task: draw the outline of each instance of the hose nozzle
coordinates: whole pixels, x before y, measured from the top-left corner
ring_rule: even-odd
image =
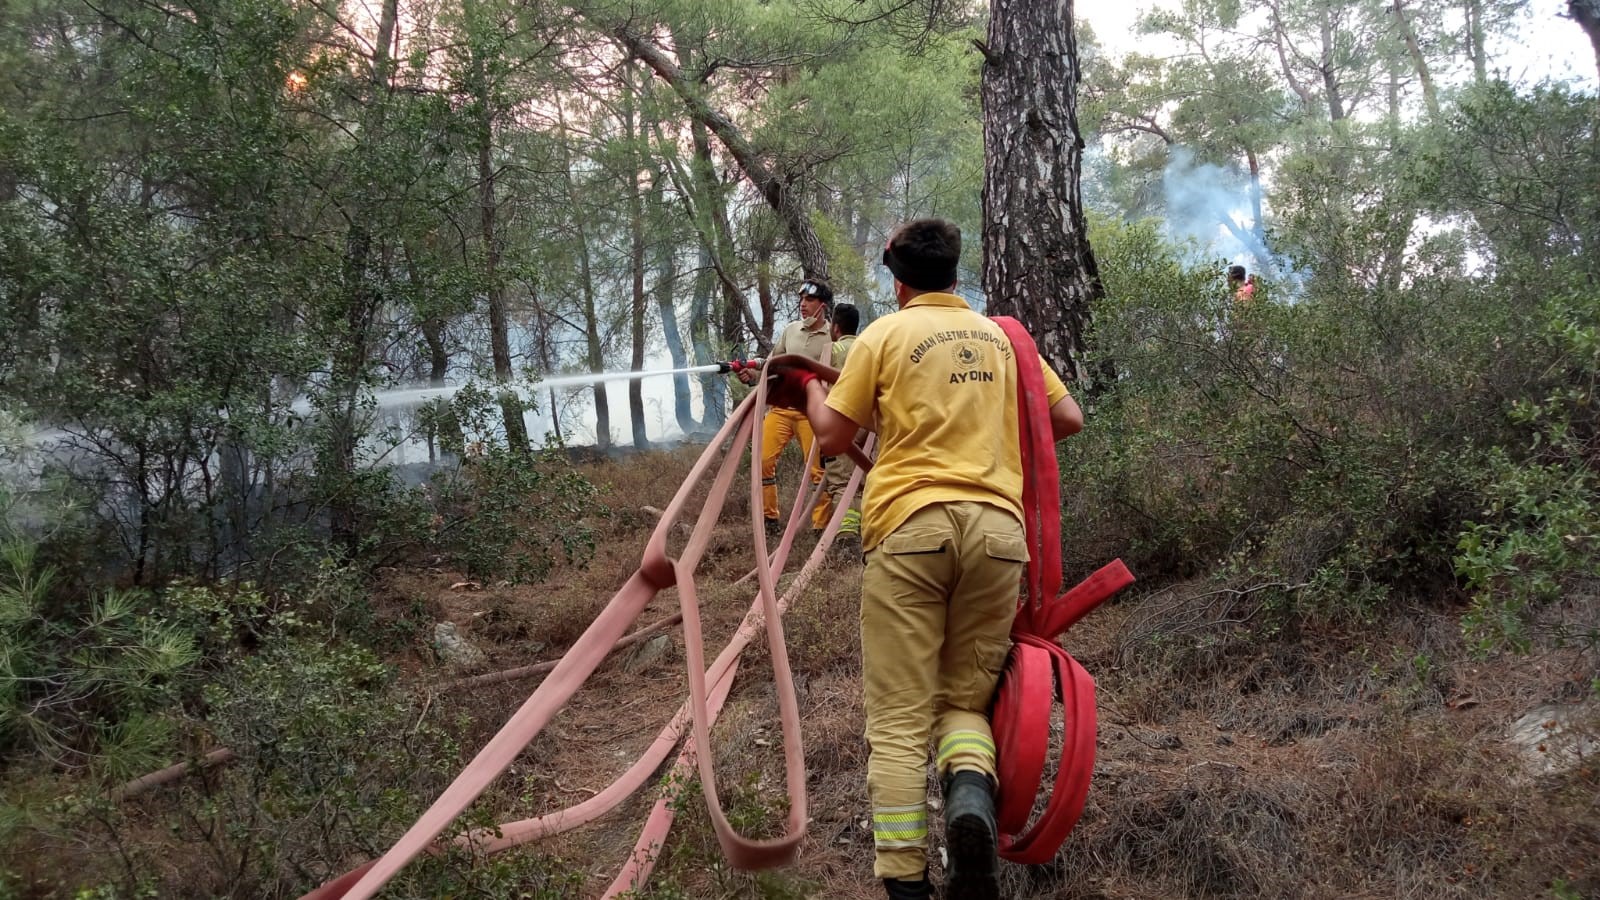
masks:
[[[737,373],[748,370],[758,370],[764,363],[764,359],[760,358],[736,359],[718,363],[718,370],[720,374]]]

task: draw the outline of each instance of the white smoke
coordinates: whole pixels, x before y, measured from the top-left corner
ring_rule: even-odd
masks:
[[[1162,181],[1167,236],[1194,263],[1209,263],[1222,260],[1228,265],[1242,265],[1250,272],[1275,283],[1275,295],[1291,302],[1302,292],[1308,273],[1268,246],[1265,221],[1257,221],[1249,175],[1241,170],[1198,161],[1190,149],[1179,146],[1171,148]]]
[[[1229,263],[1244,265],[1252,272],[1273,267],[1273,256],[1259,236],[1260,224],[1254,220],[1248,176],[1211,163],[1197,162],[1189,149],[1180,146],[1171,149],[1162,179],[1167,234],[1174,244],[1186,247],[1207,260],[1226,259]]]

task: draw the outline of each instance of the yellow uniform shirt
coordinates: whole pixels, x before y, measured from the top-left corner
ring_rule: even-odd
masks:
[[[862,535],[864,549],[871,549],[923,505],[948,501],[975,501],[998,506],[1021,519],[1022,486],[1015,365],[1009,341],[997,323],[972,311],[960,297],[945,293],[926,293],[913,298],[903,309],[874,322],[855,342],[839,380],[828,396],[826,405],[861,425],[878,421],[879,446],[876,463],[868,473],[863,510]],[[1057,374],[1041,360],[1050,406],[1068,394]]]

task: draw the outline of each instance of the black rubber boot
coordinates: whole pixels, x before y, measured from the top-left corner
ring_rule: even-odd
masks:
[[[925,872],[920,879],[913,881],[897,879],[882,879],[889,900],[932,900],[933,895],[930,883]]]
[[[769,537],[781,537],[784,532],[785,525],[782,520],[775,518],[769,518],[764,520],[766,533]]]
[[[993,779],[979,772],[963,771],[955,773],[945,780],[945,835],[948,846],[946,900],[999,900],[997,841]]]

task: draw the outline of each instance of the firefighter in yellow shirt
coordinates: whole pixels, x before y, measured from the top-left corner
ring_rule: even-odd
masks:
[[[1024,533],[1016,366],[1005,332],[953,293],[960,254],[960,231],[948,221],[924,218],[896,229],[882,257],[893,276],[899,310],[876,321],[855,343],[831,392],[809,370],[780,368],[768,393],[776,403],[805,408],[824,452],[840,454],[862,425],[875,423],[880,442],[864,498],[861,540],[866,552],[860,612],[870,800],[874,822],[875,872],[892,900],[921,900],[933,896],[927,876],[927,813],[925,769],[931,735],[944,792],[947,900],[993,900],[999,896],[995,791],[995,751],[987,710],[1010,644],[1009,635],[1027,555]],[[1082,413],[1057,375],[1042,361],[1053,435],[1059,440],[1082,429]]]
[[[827,365],[832,365],[832,344],[829,319],[833,298],[831,286],[822,278],[807,278],[798,289],[801,319],[785,327],[772,347],[772,355],[799,354]],[[812,427],[802,412],[774,406],[768,409],[763,418],[762,498],[765,524],[769,534],[780,534],[783,526],[779,513],[776,476],[779,457],[792,438],[799,437],[802,455],[809,455],[813,439]],[[824,490],[819,495],[812,513],[812,530],[824,529],[832,512],[831,497]],[[822,482],[824,472],[820,457],[810,471],[811,484]],[[747,383],[754,381],[755,373],[740,372],[739,378]]]

